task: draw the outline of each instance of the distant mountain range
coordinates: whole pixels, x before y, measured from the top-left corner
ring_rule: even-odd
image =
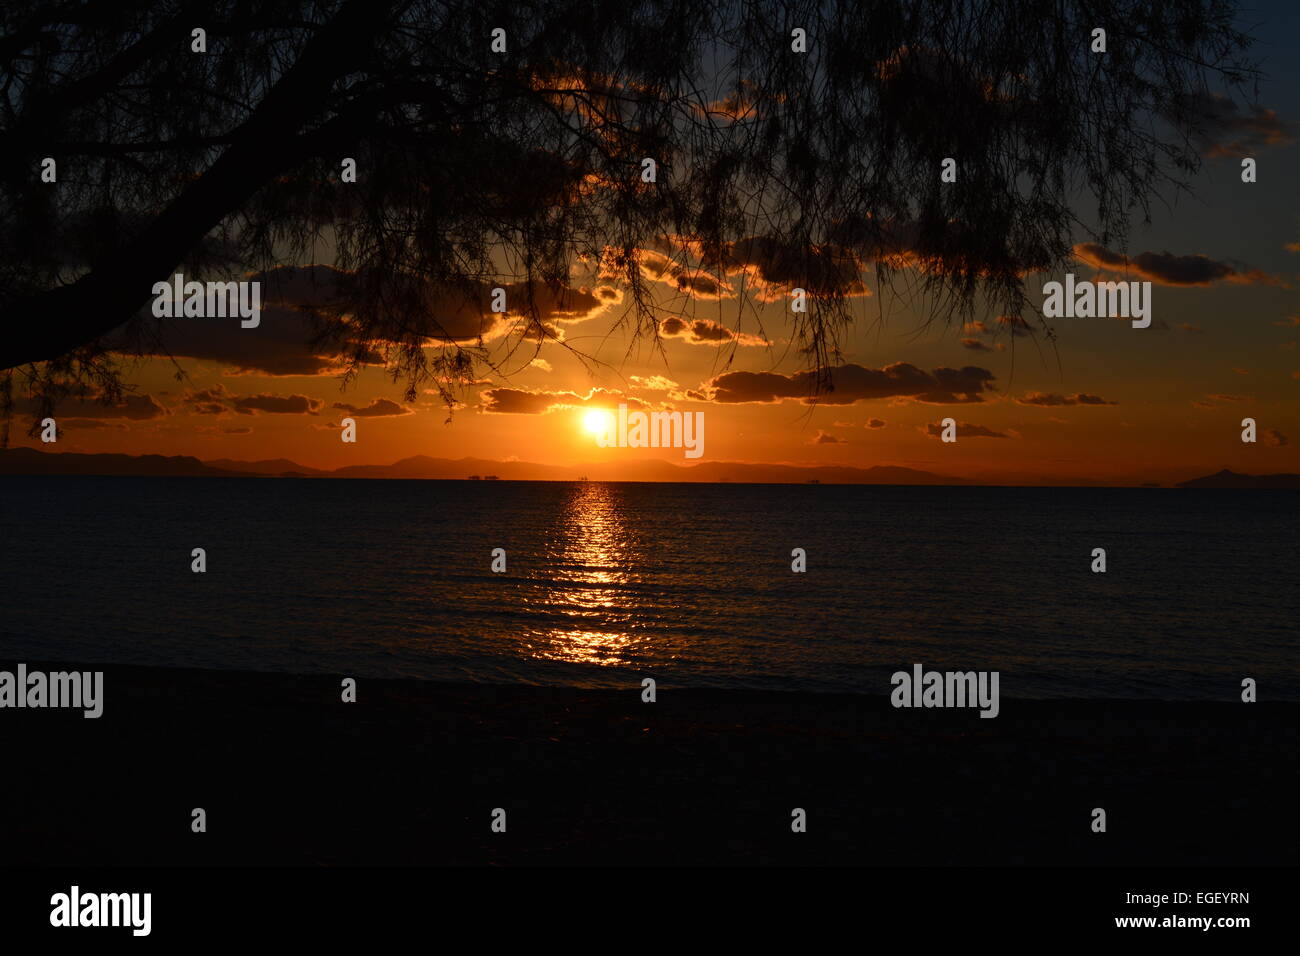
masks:
[[[218,476],[241,477],[244,473],[211,466],[191,456],[176,456],[107,454],[46,453],[27,448],[0,449],[0,474],[19,475],[90,475],[113,476]]]
[[[563,467],[516,461],[497,461],[473,458],[453,459],[414,456],[386,465],[354,465],[331,470],[314,469],[283,458],[253,461],[218,459],[205,462],[190,456],[48,453],[26,448],[0,450],[0,474],[71,474],[94,475],[367,478],[438,479],[497,478],[503,480],[629,480],[640,481],[789,483],[946,484],[969,484],[965,480],[904,467],[878,466],[865,469],[842,466],[802,466],[725,462],[709,462],[693,465],[677,465],[661,460],[628,461]]]
[[[388,465],[354,465],[331,470],[311,468],[284,458],[250,461],[223,458],[206,461],[190,456],[50,453],[28,448],[0,449],[0,475],[60,475],[375,478],[464,480],[473,476],[506,480],[571,480],[700,482],[934,485],[971,485],[973,481],[899,466],[850,467],[829,465],[809,466],[732,462],[705,462],[689,466],[658,459],[597,463],[567,467],[515,461],[497,461],[474,458],[450,459],[421,456],[408,457]],[[1300,475],[1286,474],[1251,476],[1224,470],[1216,474],[1179,483],[1180,488],[1300,489]]]
[[[1179,483],[1178,487],[1189,488],[1271,489],[1300,490],[1300,475],[1294,474],[1251,475],[1236,473],[1225,469],[1215,474]]]

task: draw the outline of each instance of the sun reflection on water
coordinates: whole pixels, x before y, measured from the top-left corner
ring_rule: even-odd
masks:
[[[532,650],[536,657],[567,662],[604,665],[625,665],[631,663],[628,653],[637,641],[634,633],[637,603],[627,568],[634,566],[631,539],[616,495],[603,483],[587,482],[575,485],[562,514],[551,553],[557,576],[547,583],[544,604],[551,615],[563,618],[565,623],[537,633]]]

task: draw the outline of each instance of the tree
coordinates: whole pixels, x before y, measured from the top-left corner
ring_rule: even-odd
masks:
[[[0,365],[7,423],[17,381],[44,411],[72,390],[113,399],[122,392],[120,356],[157,350],[158,324],[145,311],[153,283],[180,269],[193,276],[315,262],[322,248],[332,253],[331,296],[311,309],[320,336],[336,343],[353,368],[382,359],[411,392],[433,380],[446,395],[491,356],[479,336],[447,319],[450,293],[478,311],[486,289],[509,283],[523,343],[554,337],[539,302],[563,296],[578,269],[617,283],[627,296],[620,322],[654,336],[661,311],[647,284],[668,275],[685,291],[714,289],[742,271],[770,296],[803,287],[811,308],[791,318],[812,369],[827,370],[864,269],[889,288],[902,276],[934,317],[1029,310],[1024,275],[1065,264],[1079,230],[1104,243],[1122,239],[1132,218],[1197,167],[1193,111],[1213,82],[1238,87],[1252,72],[1227,0],[652,0],[537,0],[499,4],[474,0],[126,0],[113,4],[53,1],[28,9],[4,8],[0,44]],[[356,158],[357,182],[339,182],[342,158]],[[39,181],[43,157],[56,159],[57,184]],[[941,182],[940,163],[956,158],[958,182]],[[1072,211],[1084,198],[1096,206],[1088,222]],[[1106,53],[1093,52],[1095,28],[1106,30]],[[206,53],[194,52],[196,28],[205,30]],[[655,182],[644,181],[645,159],[655,160]]]

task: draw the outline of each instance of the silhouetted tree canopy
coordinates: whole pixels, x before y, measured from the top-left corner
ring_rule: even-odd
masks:
[[[648,284],[667,272],[684,291],[708,290],[743,266],[773,289],[807,288],[811,310],[791,317],[811,368],[823,369],[834,354],[860,271],[884,287],[904,273],[940,317],[984,307],[1021,314],[1026,273],[1063,266],[1080,231],[1104,243],[1122,240],[1131,218],[1196,168],[1195,107],[1213,87],[1240,85],[1250,74],[1232,3],[1218,0],[636,0],[534,0],[498,4],[481,0],[232,0],[213,2],[117,0],[3,5],[0,44],[0,358],[6,397],[18,387],[48,404],[71,388],[120,395],[120,354],[148,352],[158,323],[146,310],[153,283],[180,271],[201,279],[323,261],[335,267],[332,292],[311,311],[318,328],[357,365],[382,359],[410,391],[433,381],[445,391],[490,357],[475,334],[452,324],[443,305],[452,291],[480,311],[492,286],[509,284],[522,342],[535,343],[553,334],[536,302],[558,300],[582,273],[620,288],[619,321],[653,334],[659,314]],[[356,158],[357,183],[339,182],[342,158]],[[40,182],[41,160],[57,160],[58,184]],[[940,182],[944,157],[958,161],[958,182]],[[193,28],[206,30],[207,53],[191,52]],[[643,158],[656,160],[657,182],[642,182]],[[1093,29],[1106,30],[1106,53],[1091,51]],[[807,53],[792,50],[793,29],[806,30]],[[506,52],[490,48],[496,27],[505,29]]]

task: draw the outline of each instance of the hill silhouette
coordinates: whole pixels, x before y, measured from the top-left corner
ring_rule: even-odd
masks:
[[[680,465],[657,459],[559,466],[517,461],[497,461],[475,458],[450,459],[416,455],[389,464],[353,465],[331,470],[314,469],[284,458],[250,461],[223,458],[206,462],[187,456],[51,453],[22,448],[0,451],[0,474],[46,474],[198,476],[426,479],[461,480],[473,475],[494,475],[504,480],[565,481],[584,477],[599,481],[630,481],[780,483],[904,484],[933,485],[968,484],[967,480],[899,466],[876,466],[864,469],[845,466],[809,466],[732,462],[709,462],[693,465]]]
[[[1176,487],[1187,488],[1271,489],[1300,490],[1300,475],[1294,474],[1249,475],[1233,472],[1226,468],[1214,474],[1179,483]]]

